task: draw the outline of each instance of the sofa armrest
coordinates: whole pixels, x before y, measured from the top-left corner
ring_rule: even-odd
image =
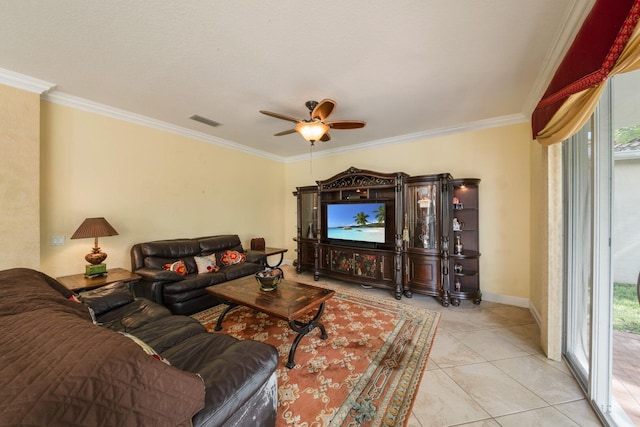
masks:
[[[245,250],[246,256],[245,262],[251,262],[263,265],[266,265],[266,257],[264,254],[264,252],[252,250],[247,250],[246,252]]]
[[[164,305],[163,290],[165,284],[178,282],[184,280],[185,277],[174,271],[162,270],[145,267],[135,270],[135,273],[141,276],[141,280],[133,284],[134,296],[146,298],[159,304]]]

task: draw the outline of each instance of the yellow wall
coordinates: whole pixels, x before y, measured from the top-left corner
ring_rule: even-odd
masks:
[[[41,270],[55,277],[83,272],[85,264],[84,257],[93,248],[93,239],[68,240],[86,217],[105,217],[118,232],[118,236],[100,238],[99,245],[108,255],[106,262],[109,268],[118,267],[130,268],[129,250],[134,243],[166,238],[195,237],[216,234],[237,233],[247,248],[252,237],[264,237],[271,246],[284,245],[284,164],[178,135],[44,101],[42,105],[42,197]],[[50,246],[50,237],[54,235],[65,235],[65,246]]]
[[[480,178],[480,222],[481,288],[484,293],[515,298],[506,302],[526,304],[530,295],[530,267],[531,219],[530,196],[531,140],[529,123],[482,130],[392,145],[351,153],[313,158],[311,168],[308,160],[287,164],[286,183],[286,242],[289,249],[286,258],[292,260],[295,256],[293,239],[295,235],[296,213],[295,198],[290,194],[297,186],[314,185],[316,180],[326,179],[353,166],[357,168],[385,172],[405,172],[411,175],[431,174],[448,172],[458,178],[469,177]]]
[[[0,169],[0,269],[23,267],[38,269],[40,262],[39,177],[40,137],[39,133],[40,113],[40,98],[38,94],[6,86],[0,84],[0,148],[2,152],[2,159]]]
[[[237,233],[247,247],[252,237],[264,236],[269,246],[284,246],[290,250],[284,257],[290,262],[295,258],[296,206],[292,193],[297,186],[314,185],[316,180],[326,179],[351,167],[386,172],[400,171],[415,175],[449,172],[455,177],[480,177],[481,288],[486,295],[510,298],[509,303],[528,301],[531,291],[531,175],[532,159],[530,129],[526,123],[432,138],[324,157],[317,154],[310,164],[308,159],[290,163],[281,163],[170,133],[56,104],[42,101],[41,270],[54,276],[83,272],[85,262],[83,258],[93,245],[92,239],[68,240],[85,217],[104,216],[119,231],[119,236],[100,238],[100,246],[109,256],[106,262],[109,267],[130,267],[129,250],[134,243],[163,238],[192,237],[212,234]],[[52,235],[65,235],[65,246],[50,246]]]

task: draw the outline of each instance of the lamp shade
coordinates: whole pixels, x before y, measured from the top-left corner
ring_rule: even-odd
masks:
[[[103,216],[98,218],[86,218],[83,222],[71,237],[71,239],[90,238],[109,236],[118,235],[118,233],[107,221]]]

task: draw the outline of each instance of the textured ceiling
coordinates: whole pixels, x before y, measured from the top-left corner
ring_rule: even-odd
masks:
[[[365,0],[312,2],[296,0],[238,1],[164,1],[22,0],[2,2],[0,17],[0,68],[56,84],[56,88],[48,95],[51,100],[89,101],[182,128],[213,142],[241,147],[282,160],[308,155],[310,145],[296,133],[275,138],[272,134],[291,128],[293,124],[258,113],[262,109],[307,119],[306,101],[332,98],[339,104],[330,119],[366,120],[364,129],[331,131],[332,141],[316,144],[315,152],[343,150],[472,128],[527,120],[594,0],[443,0],[371,1]],[[214,128],[189,119],[194,113],[222,123]]]

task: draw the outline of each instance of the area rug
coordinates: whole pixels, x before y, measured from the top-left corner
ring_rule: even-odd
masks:
[[[296,367],[289,369],[284,366],[295,334],[286,322],[243,307],[238,307],[229,312],[224,319],[222,332],[243,339],[252,339],[268,343],[277,348],[280,356],[278,374],[278,426],[320,427],[325,426],[401,426],[407,424],[419,384],[423,374],[439,320],[439,313],[387,299],[340,290],[328,301],[321,319],[329,338],[323,341],[317,328],[300,340],[295,356]],[[227,305],[220,305],[193,316],[213,333],[218,316]]]

